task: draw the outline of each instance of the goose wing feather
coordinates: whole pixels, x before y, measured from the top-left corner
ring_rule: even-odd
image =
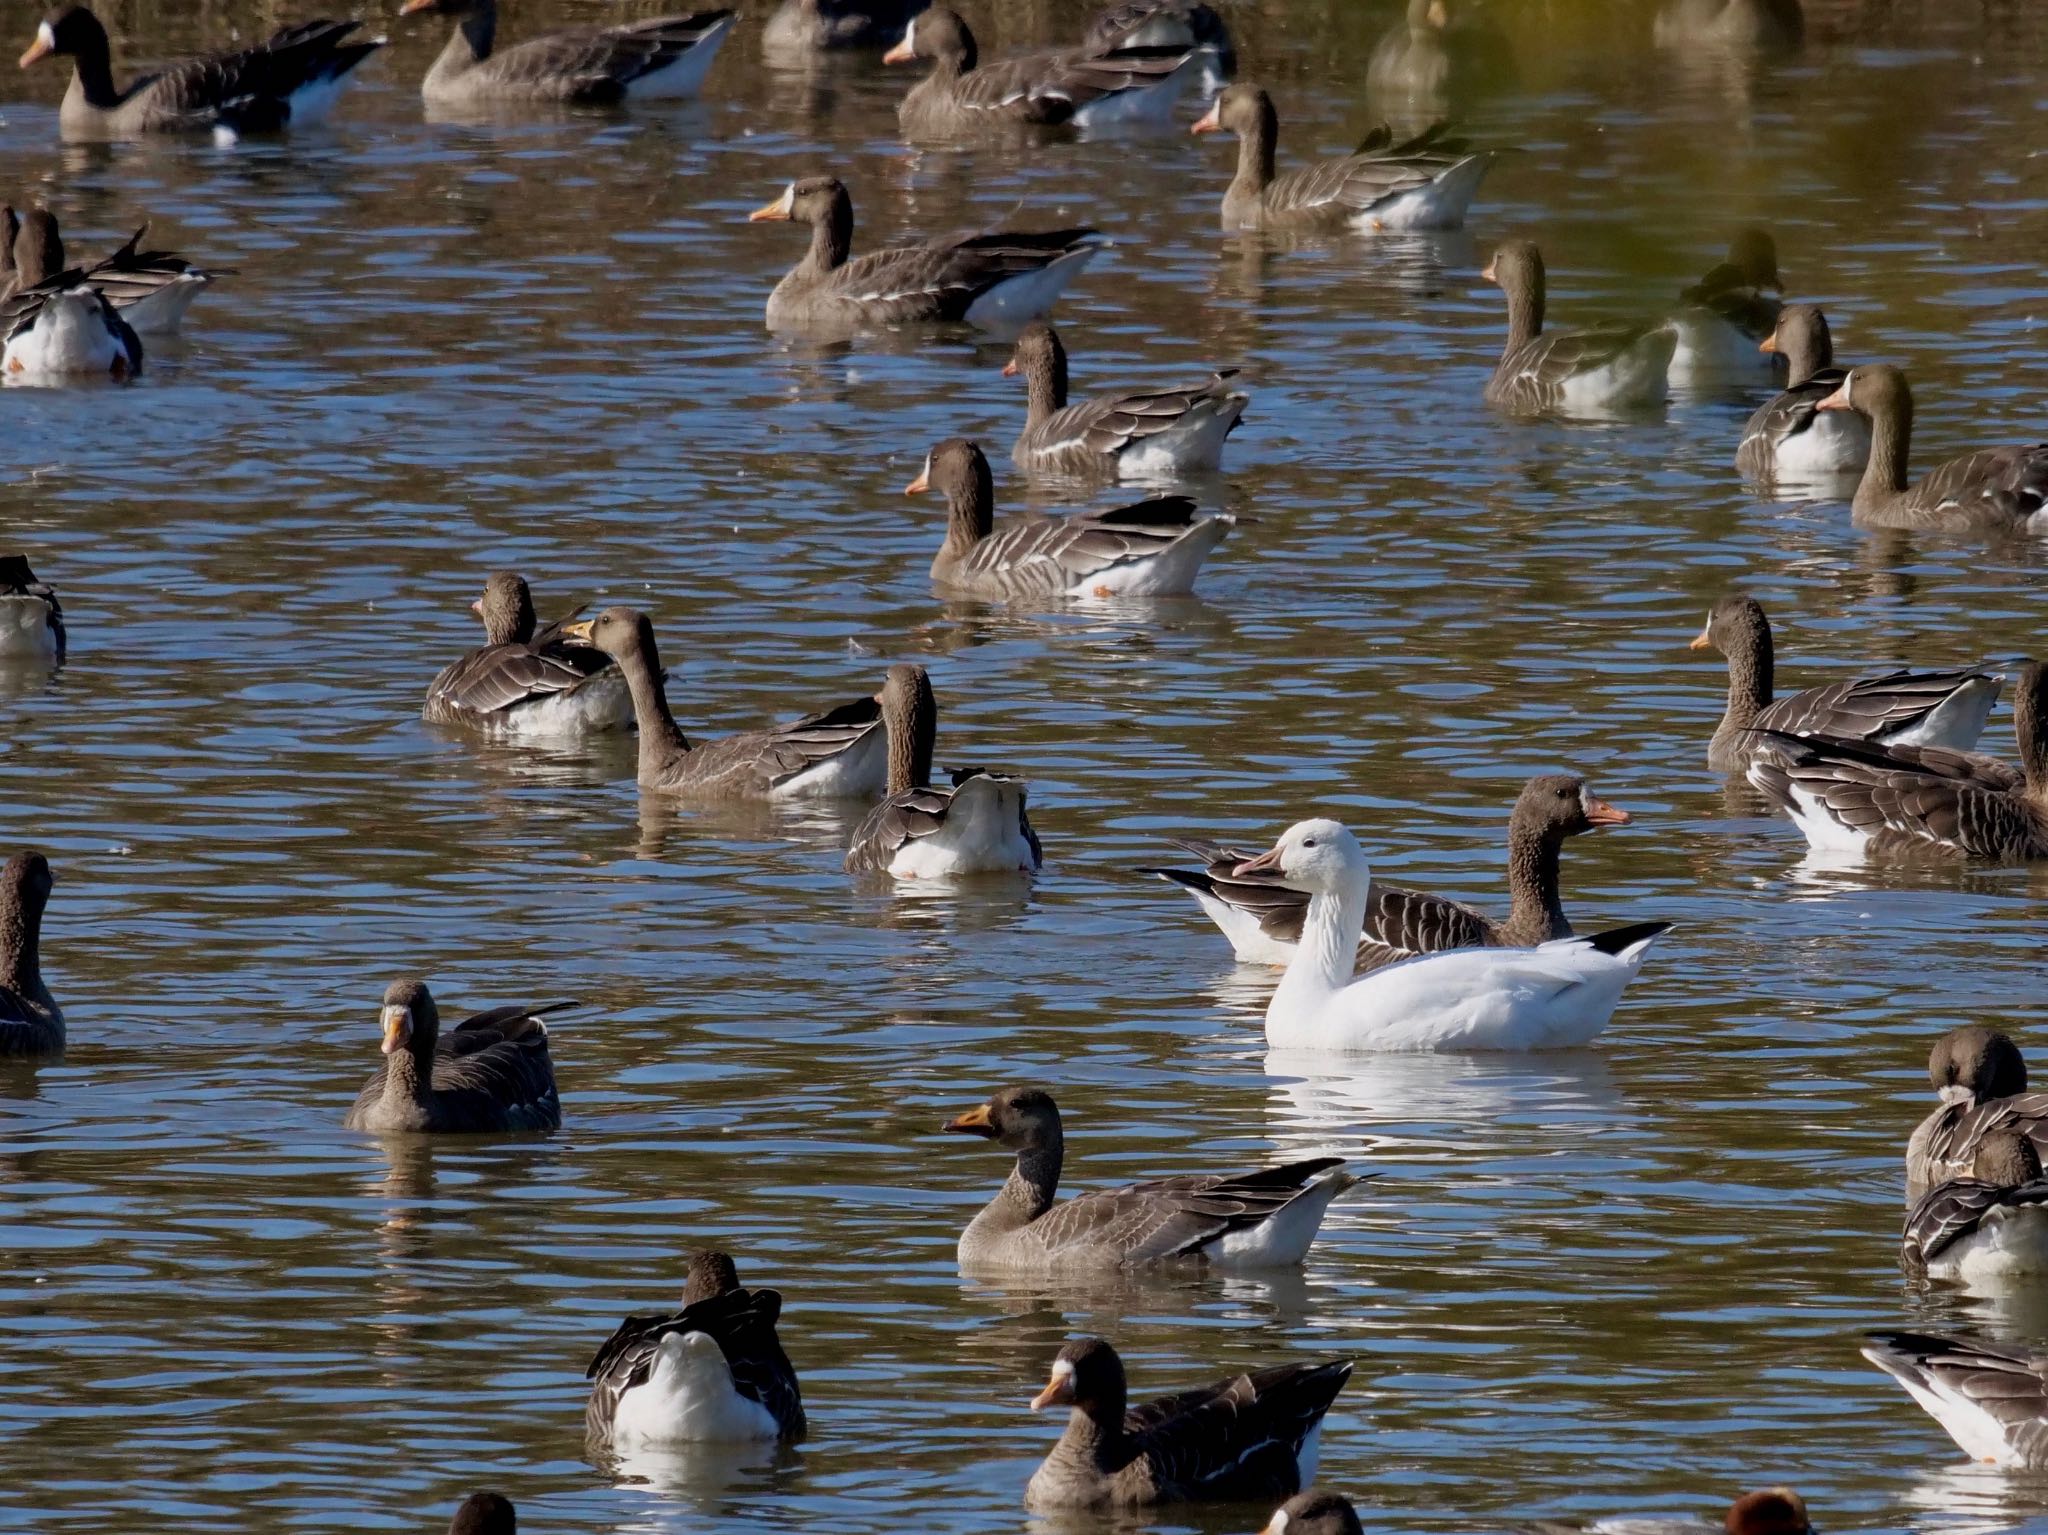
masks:
[[[714,789],[731,783],[780,784],[848,750],[880,726],[880,705],[870,696],[767,729],[722,738],[691,748],[669,779],[670,786]]]
[[[1125,1427],[1159,1488],[1170,1495],[1233,1498],[1288,1496],[1299,1489],[1299,1449],[1348,1379],[1352,1369],[1350,1361],[1275,1366],[1136,1406],[1127,1411]]]
[[[1907,729],[1922,721],[1966,688],[1990,688],[1994,699],[2000,679],[1968,669],[1916,673],[1904,670],[1809,688],[1772,703],[1756,716],[1755,727],[1793,735],[1830,736],[1867,741],[1888,732]]]
[[[1053,1207],[1029,1226],[1034,1239],[1052,1253],[1084,1248],[1109,1248],[1120,1254],[1124,1262],[1138,1264],[1197,1253],[1228,1233],[1259,1225],[1290,1204],[1316,1175],[1342,1165],[1342,1158],[1315,1158],[1240,1175],[1196,1175],[1176,1177],[1085,1193]]]
[[[671,1313],[637,1313],[625,1318],[595,1353],[584,1374],[593,1384],[586,1415],[591,1428],[607,1433],[615,1419],[619,1401],[628,1391],[649,1381],[662,1340],[673,1333],[702,1333],[718,1343],[740,1394],[767,1407],[787,1437],[800,1436],[806,1427],[799,1386],[776,1331],[782,1295],[773,1289],[748,1290],[741,1286]]]
[[[850,259],[827,275],[824,287],[842,298],[859,302],[881,321],[962,320],[976,300],[1000,283],[1041,269],[1091,241],[1098,232],[1088,227],[1045,231],[1004,231],[966,235],[874,251]]]
[[[1887,836],[1903,845],[1929,845],[1996,860],[2042,856],[2036,848],[2048,848],[2038,812],[2018,795],[2024,779],[2008,766],[1978,755],[1931,747],[1878,747],[1831,737],[1789,735],[1767,730],[1756,733],[1757,747],[1748,771],[1750,782],[1781,807],[1796,814],[1802,795],[1845,829],[1868,836]]]
[[[1277,176],[1266,189],[1265,200],[1268,208],[1303,209],[1338,207],[1361,213],[1393,196],[1430,184],[1465,156],[1460,153],[1444,152],[1439,146],[1447,142],[1461,150],[1462,143],[1442,140],[1440,124],[1434,137],[1428,131],[1400,144],[1380,144],[1380,134],[1369,134],[1358,153],[1324,158]]]
[[[1040,430],[1031,434],[1035,450],[1051,452],[1078,447],[1092,454],[1115,455],[1135,444],[1177,428],[1197,409],[1226,407],[1240,398],[1229,385],[1238,370],[1220,370],[1201,386],[1100,396],[1062,408],[1047,419]]]
[[[1002,576],[1018,589],[1058,593],[1114,565],[1152,557],[1173,546],[1196,524],[1197,505],[1191,498],[1171,495],[1111,511],[1054,516],[1028,515],[1003,520],[960,561],[960,573],[969,576]]]
[[[1979,1229],[1994,1213],[2048,1204],[2048,1181],[2038,1181],[2016,1188],[1960,1177],[1938,1185],[1924,1194],[1906,1215],[1903,1232],[1903,1256],[1908,1265],[1923,1267],[1957,1241]]]
[[[1936,1183],[1969,1169],[1984,1139],[2001,1130],[2017,1130],[2035,1142],[2038,1150],[2048,1150],[2048,1092],[2031,1092],[1977,1102],[1945,1105],[1930,1119],[1923,1142],[1924,1167],[1908,1171],[1917,1181]]]
[[[1811,429],[1818,419],[1818,403],[1837,391],[1846,376],[1846,368],[1821,369],[1799,385],[1789,387],[1761,406],[1749,417],[1737,450],[1737,469],[1759,479],[1772,469],[1779,444]]]
[[[1612,324],[1542,332],[1501,362],[1487,388],[1488,399],[1534,408],[1555,404],[1563,384],[1572,377],[1609,367],[1661,325]]]
[[[1941,463],[1913,486],[1912,494],[1918,507],[1929,513],[1954,513],[1954,520],[1989,528],[2009,527],[2016,522],[2023,523],[2048,507],[2048,443],[1983,450]]]
[[[206,56],[175,64],[130,86],[128,103],[141,102],[154,114],[206,123],[226,109],[247,113],[254,102],[281,104],[303,86],[321,78],[341,74],[381,42],[345,45],[345,40],[362,25],[357,20],[316,19],[280,28],[265,41],[249,49]]]
[[[1966,1339],[1899,1331],[1870,1333],[1865,1355],[1913,1391],[1968,1403],[1996,1423],[2014,1465],[2048,1465],[2048,1356]]]
[[[666,68],[700,44],[732,14],[729,10],[713,10],[682,17],[668,17],[611,27],[567,29],[534,37],[494,52],[471,71],[494,84],[551,92],[573,100],[615,99],[631,82]]]

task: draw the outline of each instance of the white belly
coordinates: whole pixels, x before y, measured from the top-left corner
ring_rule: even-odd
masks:
[[[1773,474],[1785,478],[1817,477],[1860,472],[1864,467],[1870,450],[1870,429],[1866,419],[1850,411],[1819,412],[1808,429],[1779,440],[1773,451]]]
[[[550,694],[487,717],[486,727],[494,733],[512,739],[564,739],[631,729],[636,722],[630,694],[622,674],[607,672],[571,691]]]
[[[80,295],[58,294],[46,301],[32,328],[8,341],[1,365],[10,376],[26,378],[58,376],[113,376],[117,366],[126,369],[127,353],[118,338],[109,331],[97,302]]]
[[[633,80],[627,88],[628,98],[650,100],[692,97],[699,94],[709,70],[732,27],[732,21],[729,17],[717,30],[706,34],[698,44],[679,56],[668,66]]]
[[[800,772],[771,789],[768,797],[775,800],[846,798],[871,798],[880,795],[886,783],[886,731],[877,725],[847,749]]]
[[[619,1400],[613,1426],[613,1442],[626,1445],[682,1441],[743,1441],[778,1437],[780,1427],[765,1407],[737,1393],[730,1369],[716,1341],[706,1334],[670,1334],[663,1339],[649,1380],[630,1390]]]

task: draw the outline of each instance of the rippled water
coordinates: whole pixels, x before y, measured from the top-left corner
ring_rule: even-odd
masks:
[[[470,1487],[503,1487],[535,1530],[1004,1530],[1057,1425],[1024,1410],[1063,1336],[1108,1333],[1145,1393],[1288,1357],[1354,1353],[1362,1363],[1324,1434],[1324,1476],[1393,1530],[1471,1529],[1537,1513],[1713,1508],[1746,1484],[1793,1482],[1827,1529],[1998,1526],[2032,1517],[2048,1484],[1964,1468],[1940,1430],[1855,1355],[1859,1330],[1909,1319],[2048,1341],[2048,1314],[1910,1293],[1895,1269],[1900,1149],[1923,1106],[1926,1043],[1958,1020],[2024,1025],[2039,999],[2039,873],[1810,870],[1797,834],[1704,768],[1724,673],[1685,647],[1713,595],[1745,582],[1774,613],[1790,685],[1899,662],[2007,662],[2042,645],[2036,548],[1885,541],[1852,531],[1843,502],[1757,502],[1729,467],[1746,400],[1679,401],[1662,420],[1600,429],[1504,422],[1478,403],[1504,315],[1475,269],[1505,232],[1543,240],[1557,320],[1649,312],[1714,260],[1738,221],[1773,225],[1791,292],[1826,304],[1843,355],[1903,362],[1920,390],[1919,459],[2040,432],[2041,27],[2020,10],[1819,9],[1804,57],[1765,72],[1653,53],[1638,8],[1500,5],[1522,82],[1462,115],[1481,141],[1509,146],[1463,236],[1283,245],[1216,234],[1232,148],[1174,136],[909,153],[878,66],[772,73],[743,29],[696,105],[477,125],[423,123],[416,92],[439,28],[398,30],[327,130],[280,144],[59,147],[56,72],[9,83],[0,161],[90,253],[149,217],[156,242],[236,268],[130,390],[6,391],[0,528],[65,598],[73,655],[55,679],[8,677],[0,839],[47,848],[59,872],[45,961],[73,1032],[62,1064],[0,1067],[0,1524],[10,1528],[427,1529]],[[801,237],[743,214],[812,168],[849,177],[863,244],[1001,219],[1098,223],[1117,243],[1060,308],[1079,388],[1243,366],[1257,398],[1207,502],[1248,516],[1188,601],[1046,614],[938,602],[924,577],[941,513],[898,494],[933,441],[964,430],[1005,451],[1023,411],[1000,345],[948,334],[817,347],[768,337],[760,308]],[[1134,873],[1176,832],[1257,841],[1312,809],[1342,815],[1398,878],[1500,908],[1504,813],[1524,776],[1577,769],[1637,821],[1568,846],[1565,903],[1580,925],[1678,918],[1597,1049],[1522,1059],[1269,1060],[1258,1023],[1265,991],[1177,891]],[[941,757],[1025,771],[1051,862],[1031,888],[877,891],[840,873],[836,819],[667,809],[638,795],[623,751],[540,755],[483,747],[417,721],[425,680],[475,639],[467,602],[498,566],[526,571],[546,608],[621,599],[653,612],[685,724],[734,729],[872,690],[892,659],[928,664],[942,703]],[[1379,1175],[1334,1212],[1302,1275],[1272,1282],[1163,1277],[1089,1290],[962,1281],[951,1246],[1006,1164],[936,1125],[1009,1079],[1045,1080],[1066,1109],[1076,1186],[1334,1149]],[[619,1313],[672,1297],[687,1248],[712,1242],[782,1291],[813,1434],[780,1459],[587,1463],[580,1370]],[[377,997],[404,968],[424,970],[449,1008],[570,995],[587,1004],[553,1030],[567,1123],[553,1140],[386,1147],[337,1128],[375,1053]],[[1285,162],[1358,136],[1364,57],[1395,5],[1234,5],[1246,68],[1280,97]],[[166,56],[271,23],[238,9],[225,18],[117,12],[124,62]],[[1007,6],[992,47],[1071,34],[1081,10]],[[1173,1509],[1158,1529],[1255,1529],[1264,1509]],[[1023,489],[998,462],[1000,503],[1078,504],[1080,493]],[[593,10],[509,7],[507,34]]]

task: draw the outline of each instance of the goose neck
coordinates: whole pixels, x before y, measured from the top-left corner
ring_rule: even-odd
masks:
[[[1510,894],[1510,924],[1524,932],[1559,933],[1565,926],[1559,887],[1561,835],[1552,827],[1516,823],[1510,827],[1508,874]]]

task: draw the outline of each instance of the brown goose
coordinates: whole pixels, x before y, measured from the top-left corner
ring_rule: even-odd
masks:
[[[1455,92],[1463,94],[1511,83],[1517,74],[1514,56],[1505,34],[1486,18],[1462,10],[1450,0],[1408,0],[1405,16],[1388,29],[1375,44],[1367,67],[1366,92],[1369,101],[1401,100],[1416,105],[1441,105]]]
[[[949,439],[930,450],[923,471],[906,489],[906,495],[936,490],[948,499],[948,533],[929,571],[934,582],[965,595],[995,599],[1070,597],[1152,597],[1188,594],[1206,557],[1237,520],[1228,514],[1200,517],[1193,499],[1165,496],[1111,511],[1053,516],[1031,514],[994,522],[992,473],[979,447],[964,439]]]
[[[1238,424],[1250,396],[1231,385],[1237,370],[1219,370],[1205,383],[1184,389],[1099,395],[1070,405],[1067,356],[1059,336],[1048,323],[1034,321],[1019,334],[1003,376],[1024,376],[1027,396],[1027,422],[1013,449],[1013,460],[1024,473],[1048,472],[1095,478],[1154,479],[1219,468],[1224,439]]]
[[[850,256],[855,213],[845,186],[833,177],[809,177],[791,183],[776,201],[752,213],[749,220],[807,222],[813,230],[808,255],[775,287],[767,302],[766,321],[770,329],[816,327],[844,328],[922,322],[964,322],[990,328],[1019,323],[1044,314],[1100,247],[1094,230],[1003,231],[934,241]]]
[[[1913,397],[1902,371],[1882,364],[1851,368],[1836,390],[1815,406],[1820,411],[1853,410],[1870,422],[1872,444],[1865,468],[1853,500],[1853,522],[1863,527],[1954,532],[2009,532],[2038,530],[2048,523],[2048,443],[1983,450],[1946,461],[1909,486],[1907,472],[1913,417]]]
[[[1065,1404],[1071,1408],[1066,1431],[1027,1485],[1026,1506],[1043,1509],[1137,1506],[1191,1500],[1239,1501],[1291,1496],[1313,1478],[1321,1420],[1353,1369],[1350,1360],[1290,1364],[1242,1374],[1128,1410],[1125,1371],[1116,1351],[1099,1337],[1068,1342],[1054,1359],[1049,1382],[1032,1402],[1034,1411]]]
[[[1728,659],[1729,682],[1726,709],[1709,745],[1708,762],[1713,770],[1734,771],[1747,765],[1755,730],[1860,740],[1883,747],[1925,745],[1967,751],[1976,744],[2001,688],[2002,677],[1965,669],[1918,673],[1900,670],[1873,677],[1816,686],[1773,701],[1774,665],[1771,626],[1760,604],[1744,594],[1730,594],[1717,599],[1691,649],[1715,648]]]
[[[1342,1495],[1311,1487],[1289,1499],[1273,1515],[1259,1535],[1364,1535],[1353,1504]]]
[[[471,605],[485,625],[486,643],[446,666],[428,686],[421,717],[431,722],[464,726],[514,737],[559,737],[633,728],[633,701],[622,672],[603,652],[564,640],[563,620],[536,632],[536,616],[527,582],[515,572],[496,572],[487,579],[483,595]]]
[[[2048,1188],[2038,1151],[2025,1133],[2008,1126],[1987,1133],[1979,1141],[1968,1173],[1932,1187],[1907,1211],[1902,1234],[1901,1265],[1913,1275],[1996,1286],[2016,1280],[2033,1280],[2048,1272]]]
[[[931,61],[932,71],[906,94],[897,113],[904,133],[911,138],[951,138],[974,133],[1034,126],[1096,127],[1118,122],[1159,121],[1168,116],[1197,57],[1192,48],[1042,49],[982,65],[974,36],[956,12],[937,5],[910,21],[900,43],[883,56],[885,64]]]
[[[1500,246],[1481,277],[1500,286],[1508,302],[1508,337],[1485,391],[1486,402],[1519,414],[1594,415],[1658,405],[1667,397],[1669,365],[1677,344],[1677,332],[1669,322],[1641,325],[1606,324],[1578,329],[1545,331],[1546,276],[1540,250],[1530,241],[1513,239]]]
[[[900,39],[909,22],[926,8],[930,0],[784,0],[762,29],[764,51],[775,53],[819,52],[889,47]]]
[[[496,0],[405,0],[400,15],[434,14],[454,18],[458,24],[422,83],[422,96],[439,105],[541,102],[599,105],[634,99],[664,99],[696,95],[735,18],[732,9],[718,9],[602,27],[579,27],[548,32],[501,49],[495,48]]]
[[[699,1441],[728,1443],[801,1438],[807,1429],[797,1376],[776,1334],[782,1296],[770,1288],[750,1291],[741,1286],[732,1259],[721,1251],[699,1251],[690,1256],[680,1311],[628,1316],[599,1349],[585,1372],[592,1383],[585,1423],[594,1440],[624,1446]]]
[[[1574,935],[1559,898],[1559,860],[1564,839],[1606,826],[1629,824],[1629,814],[1594,797],[1578,776],[1543,774],[1528,781],[1518,796],[1510,818],[1508,837],[1509,916],[1499,921],[1453,900],[1373,882],[1354,973],[1361,973],[1420,954],[1465,947],[1526,947]],[[1200,842],[1178,843],[1204,862],[1203,870],[1141,868],[1189,891],[1230,941],[1239,961],[1283,966],[1293,960],[1311,897],[1270,879],[1237,874],[1257,854]]]
[[[1342,1172],[1343,1158],[1313,1158],[1238,1175],[1182,1176],[1091,1192],[1055,1204],[1063,1161],[1063,1122],[1051,1094],[1034,1085],[1002,1088],[983,1104],[946,1122],[944,1131],[980,1135],[1016,1153],[1016,1163],[1001,1190],[963,1231],[956,1254],[963,1271],[1066,1273],[1114,1271],[1172,1259],[1195,1259],[1233,1270],[1281,1267],[1302,1263],[1332,1200],[1359,1180]]]
[[[631,692],[639,737],[637,781],[645,789],[710,798],[793,799],[868,797],[880,793],[885,785],[886,738],[877,701],[871,696],[764,730],[744,733],[693,746],[676,723],[666,699],[664,677],[650,620],[637,610],[613,606],[593,618],[563,625],[560,632],[569,641],[596,647],[618,664]]]
[[[47,860],[39,853],[25,851],[14,854],[0,871],[0,1057],[25,1057],[61,1053],[66,1041],[65,1019],[40,974],[40,939],[42,919],[54,882]]]
[[[449,1535],[517,1535],[516,1509],[509,1499],[494,1491],[479,1491],[469,1495],[458,1508],[449,1525]]]
[[[938,707],[926,671],[908,664],[892,666],[879,699],[889,743],[886,794],[855,829],[843,866],[851,873],[885,872],[901,880],[981,873],[1034,872],[1043,865],[1042,849],[1027,815],[1026,781],[973,768],[952,771],[949,785],[933,786],[931,780]]]
[[[1217,90],[1236,70],[1236,51],[1225,22],[1213,7],[1198,0],[1122,0],[1097,13],[1084,36],[1084,47],[1101,52],[1133,48],[1193,48],[1200,54],[1205,89]]]
[[[1906,1153],[1907,1203],[1934,1185],[1968,1175],[1984,1137],[1999,1130],[2014,1129],[2026,1134],[2040,1148],[2048,1148],[2048,1093],[2029,1092],[2027,1068],[2017,1045],[2003,1032],[1975,1025],[1952,1030],[1931,1047],[1928,1076],[1941,1102],[1913,1131]]]
[[[1702,281],[1681,291],[1681,308],[1672,316],[1678,339],[1670,369],[1671,382],[1682,388],[1769,378],[1773,358],[1759,345],[1770,337],[1781,314],[1781,299],[1766,295],[1782,293],[1774,239],[1766,230],[1752,227],[1740,231],[1732,242],[1726,260],[1710,269]]]
[[[1224,229],[1311,229],[1414,230],[1462,228],[1471,201],[1493,160],[1490,153],[1468,153],[1462,141],[1445,138],[1441,124],[1398,144],[1384,127],[1374,132],[1352,155],[1329,158],[1276,177],[1277,114],[1268,93],[1256,86],[1239,82],[1220,92],[1208,113],[1192,126],[1191,133],[1229,132],[1239,139],[1237,170],[1221,204]]]
[[[145,133],[208,130],[230,135],[313,123],[324,117],[352,71],[386,40],[346,41],[362,23],[321,19],[281,28],[254,48],[200,56],[135,79],[124,89],[114,86],[107,31],[89,8],[78,3],[48,12],[20,63],[24,69],[48,55],[70,56],[75,72],[60,109],[60,126],[67,135],[121,138]]]
[[[1839,389],[1847,370],[1833,366],[1832,338],[1823,311],[1810,304],[1787,305],[1761,349],[1787,358],[1788,387],[1755,411],[1746,425],[1736,456],[1737,469],[1755,482],[1806,478],[1861,471],[1867,462],[1870,445],[1869,422],[1852,412],[1820,412],[1818,404]]]
[[[1879,747],[1822,736],[1800,736],[1762,730],[1747,772],[1750,783],[1792,818],[1815,850],[1873,858],[1968,858],[2008,865],[2048,858],[2048,672],[2030,660],[2020,668],[2013,696],[2014,719],[2022,767],[2017,771],[1995,760],[1933,747]]]
[[[574,1002],[505,1006],[475,1015],[442,1037],[437,1006],[422,979],[402,976],[387,986],[381,1014],[384,1059],[371,1075],[345,1119],[344,1128],[381,1133],[471,1133],[552,1131],[560,1125],[561,1113],[543,1016],[579,1005]]]
[[[17,554],[0,555],[0,663],[25,659],[44,664],[62,661],[66,650],[66,637],[61,606],[54,590],[36,577],[25,556]]]

